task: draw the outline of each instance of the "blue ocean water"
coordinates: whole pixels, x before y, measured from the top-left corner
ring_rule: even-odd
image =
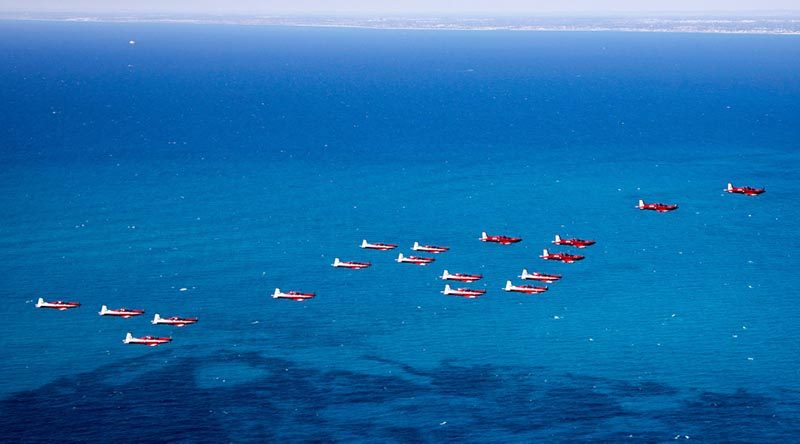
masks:
[[[449,32],[132,24],[1,22],[0,27],[0,376],[0,437],[4,441],[243,441],[254,440],[399,442],[456,440],[461,442],[622,441],[792,442],[800,439],[800,313],[797,297],[800,145],[800,40],[793,36],[589,33]],[[360,250],[360,239],[398,243],[405,254],[414,241],[451,246],[429,268],[393,263],[395,253]],[[555,233],[598,240],[579,264],[544,263],[537,257]],[[483,273],[486,296],[475,301],[444,297],[437,276],[444,270]],[[499,289],[524,268],[565,275],[542,296],[510,295]],[[173,335],[174,342],[154,349],[121,344],[124,333]],[[149,325],[152,313],[200,317],[199,324],[181,329]],[[147,309],[142,319],[107,319],[96,315],[101,304]],[[317,292],[317,298],[304,304],[270,299],[274,287]],[[65,313],[34,309],[39,298],[79,300],[83,307]],[[642,213],[633,208],[638,199],[679,203],[673,214]],[[727,182],[767,187],[767,193],[755,199],[721,192]],[[478,242],[480,231],[522,236],[521,244],[501,246]],[[329,267],[334,257],[374,262],[368,270],[350,271]]]

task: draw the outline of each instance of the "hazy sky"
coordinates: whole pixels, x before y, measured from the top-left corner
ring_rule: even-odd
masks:
[[[180,12],[190,14],[204,13],[217,14],[292,14],[296,13],[309,14],[351,14],[355,13],[374,14],[493,14],[497,15],[521,13],[531,14],[564,12],[569,13],[616,13],[631,12],[648,13],[664,11],[711,12],[732,12],[783,10],[800,11],[800,0],[548,0],[318,0],[80,0],[0,0],[0,11],[114,13],[169,13]]]

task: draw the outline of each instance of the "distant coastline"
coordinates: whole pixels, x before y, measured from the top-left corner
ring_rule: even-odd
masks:
[[[727,17],[706,15],[700,16],[667,16],[663,15],[649,16],[565,17],[550,16],[536,17],[498,17],[490,18],[448,17],[369,17],[267,16],[191,16],[163,15],[135,16],[108,16],[69,14],[50,14],[0,13],[0,20],[120,23],[157,23],[270,26],[347,28],[413,30],[496,31],[538,31],[543,32],[566,31],[611,32],[696,33],[800,35],[800,15],[767,15],[750,17],[744,16]]]

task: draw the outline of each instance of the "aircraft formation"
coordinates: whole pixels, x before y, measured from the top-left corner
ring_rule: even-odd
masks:
[[[487,290],[462,287],[454,288],[447,283],[441,293],[447,296],[455,296],[473,299],[486,294]],[[520,285],[515,285],[508,279],[505,286],[500,289],[506,292],[528,294],[540,294],[548,291],[548,286]],[[455,281],[461,283],[473,283],[483,278],[481,274],[459,273],[451,273],[445,269],[439,279],[446,281]],[[538,272],[529,273],[527,269],[523,269],[519,277],[523,280],[532,280],[545,283],[553,283],[561,279],[561,275]],[[315,293],[307,293],[296,291],[283,292],[277,287],[272,296],[276,299],[286,299],[299,302],[309,300],[315,297]],[[492,235],[482,232],[479,240],[484,242],[505,245],[521,242],[522,238],[503,235]],[[394,262],[422,266],[426,266],[435,262],[435,257],[409,256],[399,253]],[[552,243],[559,245],[583,248],[594,245],[595,241],[576,238],[562,239],[557,233]],[[584,259],[584,256],[565,253],[550,253],[545,249],[541,258],[569,263]],[[336,257],[332,265],[336,268],[346,268],[356,270],[367,268],[371,266],[371,262],[343,261]],[[438,254],[449,251],[449,247],[430,245],[422,245],[415,241],[410,250]],[[397,244],[379,243],[370,243],[365,238],[359,246],[363,249],[368,249],[385,251],[397,248]]]
[[[171,342],[171,337],[152,336],[150,335],[138,337],[134,337],[129,331],[122,341],[125,344],[135,344],[144,345],[152,347]],[[146,313],[144,309],[133,309],[123,308],[109,309],[106,305],[102,305],[98,315],[105,317],[116,317],[124,319],[140,316]],[[157,312],[151,322],[152,325],[168,325],[178,327],[194,324],[198,322],[198,318],[192,317],[181,317],[175,316],[162,318]],[[81,306],[80,302],[60,301],[62,300],[50,301],[46,301],[40,297],[34,307],[64,311],[77,308]]]
[[[135,337],[129,331],[121,342],[125,344],[135,344],[153,347],[171,342],[171,337],[150,335]],[[474,299],[486,294],[488,290],[463,287],[453,288],[447,282],[441,292],[443,295]],[[174,316],[163,318],[157,312],[151,322],[153,326],[162,325],[183,327],[197,323],[199,318]],[[531,273],[525,267],[518,277],[524,281],[528,280],[548,284],[552,284],[562,279],[562,275],[536,271]],[[585,256],[566,252],[551,252],[545,247],[540,258],[547,261],[554,261],[571,264],[585,259]],[[519,293],[528,295],[545,293],[549,290],[549,286],[525,285],[517,285],[508,280],[501,290],[511,293]],[[59,300],[47,301],[40,297],[34,306],[38,308],[65,311],[81,307],[80,302]],[[109,309],[106,305],[102,305],[98,315],[126,319],[143,315],[146,310],[122,308]],[[285,292],[276,287],[271,298],[289,300],[297,302],[307,301],[316,297],[316,293],[291,290]],[[438,278],[445,281],[453,281],[461,284],[472,283],[483,279],[482,274],[460,273],[450,273],[446,268]],[[562,238],[557,233],[551,243],[555,245],[582,249],[595,245],[596,241],[578,238]],[[503,235],[492,235],[482,232],[478,240],[487,243],[509,245],[521,242],[522,238]],[[435,258],[428,256],[407,256],[400,252],[394,262],[422,266],[427,266],[435,262]],[[646,203],[641,198],[635,208],[663,213],[670,212],[678,209],[678,204]],[[757,196],[765,192],[765,188],[754,188],[746,186],[736,187],[729,182],[723,192],[752,196]],[[415,241],[411,248],[412,251],[428,254],[441,254],[449,251],[450,247],[434,245],[423,245]],[[372,267],[372,262],[350,261],[343,261],[336,257],[331,267],[360,270]],[[398,248],[398,244],[382,243],[371,243],[364,239],[360,245],[360,249],[383,251],[389,251]]]

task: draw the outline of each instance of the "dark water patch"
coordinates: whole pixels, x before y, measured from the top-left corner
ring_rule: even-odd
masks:
[[[698,396],[688,399],[678,408],[655,413],[664,423],[675,429],[691,430],[696,435],[713,442],[786,442],[796,440],[800,433],[800,425],[796,419],[797,412],[785,414],[779,413],[778,406],[783,400],[760,394],[751,393],[745,390],[739,390],[734,393],[701,392]]]
[[[266,357],[254,352],[240,353],[221,351],[208,356],[179,358],[170,352],[149,355],[52,382],[36,390],[16,393],[0,402],[0,440],[7,442],[85,441],[89,442],[192,441],[276,441],[331,442],[530,441],[546,439],[550,441],[651,442],[671,440],[676,436],[731,442],[786,441],[800,436],[796,419],[797,393],[784,392],[789,400],[741,390],[730,394],[682,390],[654,381],[629,382],[581,375],[546,375],[542,369],[462,364],[446,360],[436,367],[421,369],[374,355],[367,359],[398,366],[414,380],[397,373],[371,374],[339,369],[316,368],[285,359]],[[198,377],[210,368],[216,371],[247,369],[246,377],[208,387],[198,382]],[[677,407],[634,408],[649,398],[670,398]]]
[[[123,387],[94,382],[107,378],[99,372],[58,380],[37,390],[23,393],[4,400],[0,405],[4,420],[0,420],[3,440],[18,442],[35,442],[68,440],[83,441],[172,441],[184,439],[186,430],[213,440],[224,440],[227,435],[213,414],[214,394],[192,391],[192,367],[171,366],[161,370],[155,369]]]
[[[593,390],[588,390],[582,387],[561,386],[548,390],[542,400],[551,414],[553,420],[568,422],[584,422],[588,421],[597,422],[625,415],[626,411],[620,406],[617,397]]]
[[[368,375],[344,371],[331,371],[319,376],[319,385],[324,391],[324,398],[330,404],[375,403],[389,402],[399,398],[410,398],[418,394],[426,392],[426,388],[393,376]]]
[[[611,384],[614,393],[625,396],[636,397],[659,396],[671,396],[679,394],[679,390],[671,386],[653,381],[645,381],[632,383],[625,381],[617,381]]]
[[[431,376],[426,372],[418,369],[410,365],[400,362],[385,358],[375,355],[366,355],[362,358],[369,360],[385,364],[393,365],[399,367],[403,371],[408,374],[416,376],[425,377]]]
[[[674,387],[654,381],[628,381],[584,375],[578,375],[569,373],[564,376],[577,386],[581,386],[586,390],[598,390],[604,392],[611,393],[616,396],[637,397],[662,396],[671,396],[679,394],[681,391]]]

